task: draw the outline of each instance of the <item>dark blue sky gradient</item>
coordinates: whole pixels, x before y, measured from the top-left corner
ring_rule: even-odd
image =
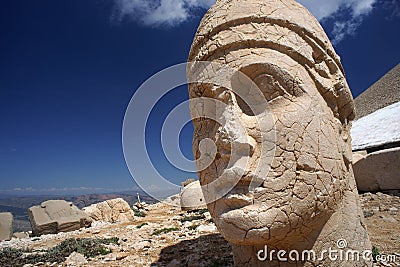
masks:
[[[125,20],[119,24],[111,19],[113,1],[87,1],[75,0],[61,1],[45,0],[39,1],[5,0],[0,3],[0,123],[0,192],[14,192],[12,188],[33,188],[26,191],[33,193],[43,192],[50,188],[56,188],[55,192],[70,192],[68,188],[89,187],[83,191],[130,189],[135,186],[124,161],[121,143],[121,130],[125,110],[136,89],[149,77],[166,67],[186,61],[194,34],[202,14],[175,28],[147,28]],[[346,37],[336,48],[342,59],[350,86],[355,96],[367,88],[400,61],[399,18],[386,19],[390,11],[378,7],[366,18],[354,37]],[[151,116],[152,122],[147,130],[150,157],[157,162],[157,169],[177,183],[192,175],[178,171],[169,165],[162,154],[159,137],[160,127],[169,109],[188,98],[185,87],[173,91],[157,105]],[[191,126],[187,125],[180,139],[184,155],[191,156]],[[329,32],[333,24],[329,20],[323,24]]]

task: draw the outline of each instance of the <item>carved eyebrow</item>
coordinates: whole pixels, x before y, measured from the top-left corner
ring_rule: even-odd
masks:
[[[268,76],[278,84],[274,88],[279,90],[277,90],[281,96],[298,96],[300,92],[306,92],[297,82],[295,78],[291,73],[284,70],[273,64],[267,62],[255,63],[243,67],[231,76],[231,88],[226,88],[222,86],[217,86],[213,83],[201,82],[196,82],[188,83],[189,87],[190,97],[193,98],[205,96],[214,98],[216,96],[214,91],[215,87],[227,90],[232,90],[236,95],[235,88],[237,91],[237,85],[243,85],[246,87],[250,87],[258,86],[265,98],[269,101],[269,94],[274,93],[274,92],[262,90],[266,88],[260,88],[257,79],[263,76]],[[241,82],[239,78],[238,73],[246,76],[249,80]]]

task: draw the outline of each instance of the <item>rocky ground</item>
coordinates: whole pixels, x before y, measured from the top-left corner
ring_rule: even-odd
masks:
[[[361,200],[364,213],[365,221],[367,225],[370,238],[373,245],[378,248],[380,253],[383,254],[390,255],[396,253],[398,265],[393,266],[400,266],[400,198],[398,192],[396,196],[380,193],[374,194],[369,193],[361,194]]]
[[[112,253],[88,259],[78,253],[71,254],[64,263],[40,263],[36,266],[171,266],[233,266],[233,259],[230,246],[220,235],[215,226],[211,221],[209,213],[204,210],[192,213],[183,212],[179,209],[162,203],[147,205],[146,217],[136,217],[136,222],[115,224],[105,223],[96,223],[89,228],[67,233],[60,233],[56,235],[46,235],[39,237],[16,239],[0,243],[0,249],[7,247],[22,248],[28,248],[38,250],[48,249],[57,245],[68,238],[104,238],[119,237],[118,244],[106,245],[111,249]],[[393,255],[395,253],[400,253],[400,197],[380,193],[374,194],[367,193],[361,195],[361,199],[371,240],[373,244],[381,254]],[[375,266],[400,266],[400,254],[397,254],[397,263],[386,264],[380,263]]]

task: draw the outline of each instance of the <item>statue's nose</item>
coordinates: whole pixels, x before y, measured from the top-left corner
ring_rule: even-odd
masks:
[[[219,131],[217,141],[217,147],[219,148],[220,152],[232,155],[243,156],[252,156],[254,152],[256,145],[256,140],[252,137],[247,134],[248,133],[243,134],[243,133],[238,134],[237,132],[231,132],[224,128]]]
[[[251,156],[255,153],[254,152],[256,146],[256,142],[255,139],[248,135],[243,138],[245,140],[234,140],[232,143],[232,153],[234,153],[238,155],[247,156]]]

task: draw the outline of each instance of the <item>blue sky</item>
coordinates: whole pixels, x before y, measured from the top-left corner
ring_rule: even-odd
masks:
[[[170,0],[152,1],[146,0],[82,1],[78,0],[52,1],[5,0],[0,2],[0,123],[0,193],[38,194],[43,193],[62,194],[129,190],[136,187],[125,163],[121,143],[122,123],[127,106],[136,89],[147,79],[160,70],[186,60],[194,33],[203,14],[214,1],[206,0]],[[400,62],[400,36],[400,3],[396,0],[329,0],[323,1],[301,0],[322,23],[342,60],[353,95],[357,96],[393,67]],[[169,165],[162,153],[160,142],[160,128],[170,109],[188,98],[186,89],[181,87],[172,91],[157,104],[151,115],[146,134],[150,157],[159,171],[170,180],[177,183],[195,174],[182,172]],[[189,123],[180,136],[180,144],[184,155],[191,158],[191,127]]]

